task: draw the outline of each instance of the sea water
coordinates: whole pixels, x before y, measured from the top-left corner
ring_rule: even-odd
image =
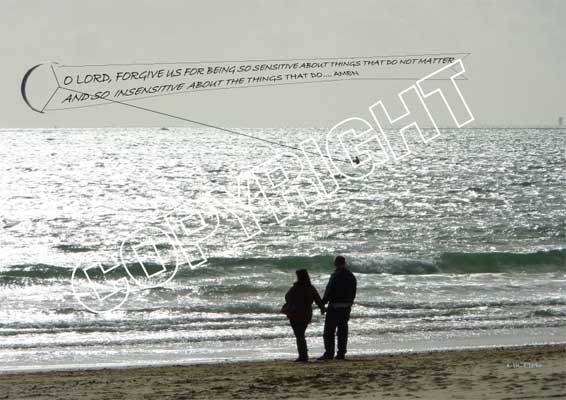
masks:
[[[72,269],[102,254],[118,254],[121,241],[136,229],[151,225],[175,205],[210,194],[222,196],[226,187],[233,187],[237,175],[286,150],[270,144],[210,129],[103,128],[87,129],[0,130],[0,370],[133,365],[295,357],[295,346],[290,327],[279,311],[297,268],[308,268],[316,288],[323,293],[336,253],[345,255],[358,280],[358,292],[350,323],[349,354],[354,354],[566,342],[566,222],[566,130],[553,129],[448,129],[428,144],[414,144],[413,153],[398,161],[385,163],[364,179],[352,181],[335,174],[341,190],[313,207],[297,210],[294,215],[280,224],[265,216],[261,218],[263,232],[250,240],[235,243],[239,226],[232,221],[206,242],[209,261],[195,270],[182,265],[173,280],[162,287],[133,291],[122,307],[108,313],[94,314],[85,309],[74,297],[70,282]],[[240,129],[246,134],[295,146],[308,137],[323,143],[327,129]],[[322,319],[317,312],[307,332],[311,356],[322,353]]]

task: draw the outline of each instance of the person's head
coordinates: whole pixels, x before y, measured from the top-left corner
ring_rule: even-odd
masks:
[[[346,267],[346,262],[345,257],[339,255],[335,257],[334,261],[334,265],[336,269],[342,269]]]
[[[305,285],[311,285],[310,277],[307,270],[303,269],[296,271],[297,281],[298,284]]]

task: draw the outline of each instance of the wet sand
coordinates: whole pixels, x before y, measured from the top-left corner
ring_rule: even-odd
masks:
[[[249,362],[155,367],[0,374],[0,399],[106,399],[110,400],[129,399],[306,399],[451,399],[566,399],[566,345],[416,353],[354,357],[346,361],[310,362],[306,364],[282,361]]]

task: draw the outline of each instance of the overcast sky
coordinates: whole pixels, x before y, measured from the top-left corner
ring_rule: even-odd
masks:
[[[62,1],[2,0],[0,4],[0,48],[2,56],[0,127],[179,126],[180,122],[118,105],[37,114],[26,107],[20,96],[21,79],[27,69],[41,61],[57,61],[63,64],[89,64],[218,60],[275,59],[372,56],[378,55],[470,52],[465,61],[468,80],[460,84],[476,119],[476,125],[525,126],[555,125],[559,115],[566,115],[566,1],[538,0],[458,1],[451,0],[375,1],[200,1],[130,0]],[[228,127],[331,126],[350,115],[369,119],[367,107],[379,100],[392,101],[397,93],[412,83],[405,81],[342,82],[205,92],[140,101],[136,104],[199,120]]]

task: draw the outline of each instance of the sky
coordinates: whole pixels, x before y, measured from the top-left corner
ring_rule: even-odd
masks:
[[[0,4],[0,49],[2,56],[0,128],[142,126],[184,126],[182,122],[115,104],[101,107],[37,113],[29,109],[20,96],[20,86],[24,73],[35,64],[46,61],[56,61],[62,64],[154,63],[182,61],[354,57],[403,54],[471,53],[464,61],[468,80],[461,83],[461,89],[475,118],[474,126],[556,126],[559,115],[566,116],[566,0],[538,0],[456,1],[452,0],[324,1],[284,1],[242,0],[237,1],[123,0],[78,1],[74,0],[2,0]],[[142,106],[225,127],[330,127],[347,117],[371,118],[367,107],[380,100],[395,107],[397,94],[412,83],[405,81],[347,81],[342,82],[205,92],[138,101]]]

